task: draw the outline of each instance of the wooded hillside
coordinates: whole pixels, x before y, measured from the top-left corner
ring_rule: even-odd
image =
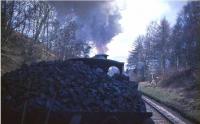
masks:
[[[64,60],[68,58],[80,56],[87,56],[89,52],[90,48],[89,44],[86,41],[84,42],[76,38],[76,32],[78,29],[77,21],[74,19],[76,16],[72,14],[67,14],[62,23],[58,21],[57,15],[57,11],[56,11],[54,6],[52,6],[49,2],[43,1],[2,1],[1,12],[2,18],[1,22],[2,36],[2,46],[6,46],[11,38],[12,34],[16,32],[28,38],[32,39],[34,45],[35,44],[40,43],[44,45],[46,50],[50,50],[54,52],[58,58]]]
[[[34,43],[32,39],[29,38],[22,35],[23,34],[18,33],[14,32],[16,33],[12,33],[12,34],[7,41],[6,45],[2,46],[1,51],[1,75],[2,75],[7,72],[14,70],[21,67],[21,65],[25,64],[29,64],[33,62],[45,61],[49,60],[53,60],[58,59],[54,53],[49,50],[46,49],[44,44],[40,43]]]
[[[74,21],[75,15],[71,14],[67,14],[62,24],[58,20],[57,16],[57,12],[54,6],[48,2],[44,1],[1,1],[1,42],[2,50],[1,48],[2,64],[2,74],[3,74],[19,67],[23,64],[29,64],[33,62],[37,62],[43,60],[49,60],[56,59],[65,60],[69,58],[76,57],[87,57],[91,48],[89,43],[76,38],[76,32],[78,29],[77,22],[75,19]]]

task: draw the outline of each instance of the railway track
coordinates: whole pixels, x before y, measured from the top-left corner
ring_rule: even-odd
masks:
[[[153,114],[152,118],[155,123],[156,124],[193,124],[187,121],[182,119],[183,118],[178,117],[173,113],[160,105],[158,103],[151,99],[146,96],[142,96],[143,100],[145,101],[146,107],[148,112],[152,112]]]

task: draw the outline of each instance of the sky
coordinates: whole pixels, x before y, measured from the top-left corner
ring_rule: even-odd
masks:
[[[133,49],[132,45],[135,39],[140,35],[144,34],[148,25],[151,21],[158,21],[164,17],[169,21],[171,26],[175,23],[177,15],[180,11],[183,6],[187,3],[187,1],[179,0],[115,0],[116,4],[119,6],[120,10],[121,17],[120,22],[122,30],[122,32],[112,38],[111,43],[110,41],[107,45],[108,51],[105,53],[109,55],[109,57],[107,58],[127,63],[127,59],[130,51]],[[90,56],[92,56],[97,53],[95,49],[93,49]]]

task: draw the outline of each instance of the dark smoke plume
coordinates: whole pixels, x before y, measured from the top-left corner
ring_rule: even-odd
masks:
[[[77,39],[80,39],[86,41],[93,41],[99,53],[105,53],[107,50],[106,46],[109,41],[116,35],[121,32],[121,28],[119,22],[118,22],[120,18],[121,18],[117,7],[112,4],[112,2],[88,1],[56,1],[52,2],[56,9],[58,13],[58,17],[61,23],[68,14],[74,12],[77,17],[77,21],[76,19],[79,28],[77,32]]]

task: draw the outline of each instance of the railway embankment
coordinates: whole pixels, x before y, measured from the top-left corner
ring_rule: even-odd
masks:
[[[184,72],[182,72],[169,78],[162,81],[158,82],[157,86],[153,86],[151,85],[147,82],[141,82],[139,86],[139,90],[145,95],[166,106],[170,108],[178,113],[183,117],[186,118],[194,123],[200,123],[200,101],[199,88],[198,75],[198,71],[191,70],[187,70]]]

